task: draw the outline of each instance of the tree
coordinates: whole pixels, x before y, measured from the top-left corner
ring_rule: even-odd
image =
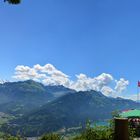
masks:
[[[4,2],[7,2],[11,4],[20,4],[21,2],[21,0],[4,0]]]
[[[57,134],[48,134],[44,135],[41,139],[42,140],[60,140],[61,139],[59,135]]]

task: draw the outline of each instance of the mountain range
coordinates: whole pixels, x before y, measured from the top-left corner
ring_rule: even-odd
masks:
[[[47,103],[63,95],[63,94],[67,94],[69,92],[74,92],[74,90],[69,89],[62,86],[44,86],[43,84],[30,80],[26,81],[14,82],[9,82],[2,84],[0,84],[0,111],[3,112],[12,114],[17,116],[20,115],[20,116]]]
[[[16,117],[10,120],[6,123],[2,125],[0,129],[2,131],[16,135],[18,133],[25,136],[34,136],[41,135],[47,132],[54,132],[60,130],[64,128],[66,129],[71,127],[75,127],[81,125],[85,125],[85,123],[89,118],[93,122],[98,121],[102,121],[111,118],[111,112],[115,110],[124,110],[136,108],[140,108],[140,103],[135,103],[137,102],[131,100],[120,98],[111,98],[104,96],[101,92],[93,91],[83,91],[77,92],[73,90],[66,88],[62,86],[45,86],[37,82],[29,80],[29,81],[20,82],[6,83],[0,85],[0,96],[3,98],[0,98],[0,111]]]

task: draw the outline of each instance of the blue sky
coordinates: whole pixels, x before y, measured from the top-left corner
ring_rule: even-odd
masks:
[[[140,75],[139,57],[140,53],[140,0],[65,0],[46,0],[42,1],[38,0],[34,1],[22,0],[22,4],[16,6],[1,2],[0,5],[0,62],[1,66],[0,71],[0,79],[11,79],[11,77],[14,73],[14,70],[17,65],[26,65],[31,67],[36,64],[44,65],[48,63],[52,64],[60,70],[69,75],[74,79],[76,74],[83,73],[89,76],[96,76],[102,73],[108,73],[117,79],[122,77],[129,80],[130,84],[126,94],[132,94],[136,93],[137,80],[140,79],[139,75]]]

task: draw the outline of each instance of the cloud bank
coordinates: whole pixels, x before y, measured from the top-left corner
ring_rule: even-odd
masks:
[[[104,95],[108,96],[112,96],[114,97],[121,93],[126,89],[129,84],[129,81],[124,79],[125,78],[120,78],[120,80],[116,80],[111,74],[103,73],[95,77],[88,77],[87,75],[83,74],[76,75],[76,80],[71,80],[69,76],[56,68],[51,64],[47,64],[43,66],[37,64],[32,67],[22,65],[18,65],[15,69],[15,73],[13,77],[14,79],[19,80],[34,80],[42,83],[45,85],[62,85],[68,88],[75,89],[73,90],[80,91],[86,91],[93,90],[102,92]],[[115,86],[113,86],[111,85],[115,84]]]

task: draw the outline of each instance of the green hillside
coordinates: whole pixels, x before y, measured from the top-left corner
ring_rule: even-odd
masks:
[[[83,125],[83,127],[88,118],[89,119],[94,122],[95,121],[99,121],[103,120],[108,119],[111,117],[111,112],[115,110],[123,110],[133,108],[140,108],[140,104],[130,100],[127,100],[119,98],[109,98],[105,96],[99,92],[93,91],[89,91],[87,92],[78,92],[67,94],[51,102],[50,102],[36,110],[32,112],[27,115],[25,115],[20,118],[11,121],[7,124],[2,126],[2,130],[6,132],[10,133],[14,135],[18,133],[19,131],[21,135],[30,136],[34,136],[41,135],[47,132],[52,132],[57,131],[61,129],[66,128]]]

